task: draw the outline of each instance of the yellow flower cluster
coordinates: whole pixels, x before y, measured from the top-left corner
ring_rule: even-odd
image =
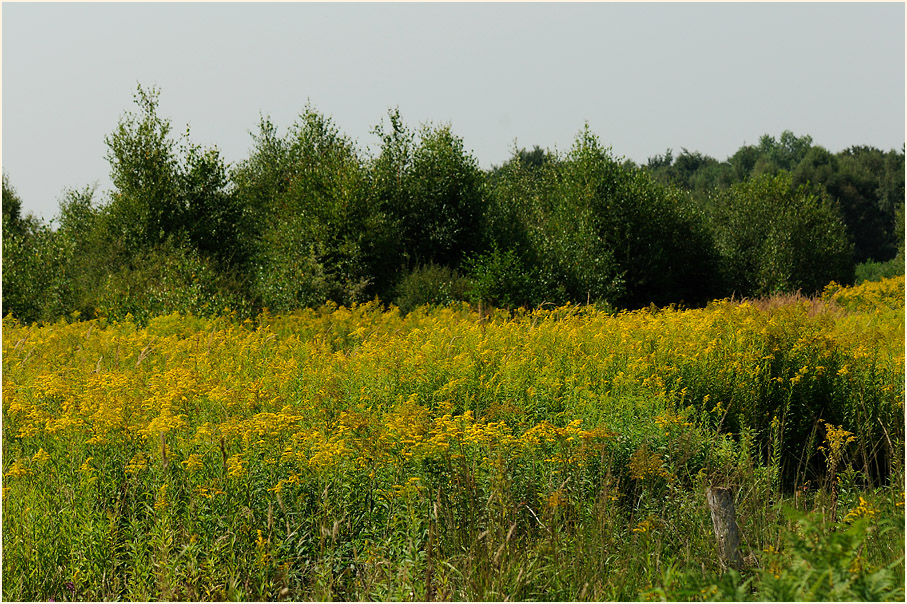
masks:
[[[861,496],[859,498],[859,504],[845,515],[844,520],[846,522],[852,522],[860,518],[872,518],[877,514],[877,510]]]
[[[824,444],[819,446],[818,450],[824,454],[830,471],[834,472],[843,458],[848,444],[855,441],[856,437],[850,432],[846,430],[841,426],[836,427],[830,423],[819,420],[825,425],[826,433]]]
[[[471,463],[486,468],[502,458],[553,472],[587,467],[629,432],[636,442],[667,441],[694,431],[700,415],[721,422],[726,414],[754,414],[765,398],[806,397],[814,384],[880,396],[879,407],[902,412],[904,392],[903,307],[873,312],[870,324],[858,312],[829,308],[819,313],[809,303],[794,303],[769,310],[725,300],[701,309],[644,310],[614,314],[573,306],[479,316],[466,307],[420,310],[405,316],[374,304],[306,311],[239,322],[233,318],[158,317],[144,326],[100,320],[39,326],[4,320],[2,405],[5,433],[13,436],[3,473],[10,483],[62,463],[90,482],[116,450],[121,472],[134,481],[176,469],[204,499],[259,477],[277,495],[308,479],[360,472],[406,488],[411,469],[422,462]],[[630,457],[629,471],[636,480],[670,477],[662,456],[643,446]],[[828,292],[835,299],[887,300],[903,289],[902,279]],[[833,457],[841,454],[855,435],[829,424],[824,445]]]
[[[663,460],[660,454],[649,451],[647,446],[643,445],[633,453],[629,461],[629,465],[631,477],[637,480],[643,481],[653,477],[671,478],[670,473],[665,469]]]
[[[666,437],[672,429],[692,427],[693,423],[688,421],[681,415],[671,410],[666,410],[661,414],[657,415],[654,420],[661,430],[665,431]]]
[[[867,281],[853,287],[843,287],[833,281],[824,290],[823,297],[851,310],[876,308],[882,306],[902,306],[905,294],[905,277],[901,275],[896,277],[875,281]]]

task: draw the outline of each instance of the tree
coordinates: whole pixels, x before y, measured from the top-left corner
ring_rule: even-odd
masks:
[[[701,174],[710,167],[718,165],[718,161],[708,155],[704,155],[698,151],[690,152],[686,148],[682,148],[682,152],[677,157],[673,166],[677,174],[675,185],[679,186],[687,190],[694,190],[697,176]]]
[[[2,177],[2,207],[3,229],[5,235],[14,233],[20,235],[24,235],[29,229],[34,220],[22,216],[22,201],[10,183],[8,175],[4,170]]]
[[[383,225],[382,236],[371,239],[369,256],[381,293],[390,291],[395,275],[420,266],[432,264],[454,268],[481,244],[480,232],[484,206],[484,189],[483,176],[474,158],[465,151],[462,140],[453,133],[449,125],[437,127],[425,124],[417,135],[404,125],[398,109],[389,112],[389,127],[381,124],[374,128],[382,143],[380,153],[370,164],[370,204]]]
[[[189,142],[187,130],[185,147],[179,172],[179,186],[183,201],[184,228],[189,241],[203,256],[211,258],[222,268],[245,267],[251,252],[242,232],[247,229],[240,199],[230,189],[226,166],[216,148],[205,149]]]
[[[796,186],[809,184],[818,191],[825,191],[839,205],[849,238],[854,246],[854,258],[857,263],[869,260],[888,260],[894,256],[898,248],[896,213],[898,203],[903,207],[903,159],[898,162],[896,153],[887,155],[877,149],[866,147],[853,147],[838,154],[832,154],[823,148],[816,145],[809,150],[793,172],[792,183]],[[897,197],[899,188],[901,197],[899,203]]]
[[[146,89],[139,85],[134,99],[139,109],[138,115],[127,113],[120,121],[115,131],[104,140],[108,148],[107,159],[111,167],[111,179],[115,187],[107,212],[110,230],[122,239],[127,250],[134,253],[161,243],[169,236],[178,232],[183,227],[185,210],[180,188],[179,168],[174,141],[170,138],[171,124],[157,115],[159,92],[156,88]]]
[[[743,145],[727,160],[731,167],[734,177],[735,182],[741,182],[750,176],[753,172],[760,155],[760,151],[756,146],[750,145]]]
[[[790,172],[801,162],[812,145],[812,137],[808,135],[799,138],[789,130],[784,130],[778,140],[768,134],[761,136],[758,150],[760,155],[759,159],[764,167],[760,171],[758,162],[752,173],[759,175],[763,173],[773,175],[779,170],[784,170]]]
[[[587,127],[579,134],[564,164],[559,194],[570,200],[570,211],[588,225],[590,239],[597,239],[603,249],[612,254],[624,283],[624,294],[610,301],[631,307],[685,301],[689,303],[697,302],[708,296],[712,280],[713,264],[710,241],[697,210],[688,197],[676,189],[664,187],[656,183],[646,171],[625,168],[612,158]]]
[[[23,321],[30,322],[44,320],[51,321],[71,311],[71,289],[66,270],[71,253],[62,238],[46,224],[31,215],[21,216],[22,202],[9,182],[8,176],[3,173],[2,224],[2,312],[4,316],[10,314]]]
[[[97,187],[90,186],[82,189],[67,189],[60,201],[57,222],[56,236],[66,251],[66,262],[62,269],[62,275],[67,281],[71,294],[71,310],[78,311],[85,319],[94,316],[100,295],[109,274],[117,264],[116,260],[118,255],[117,242],[110,240],[103,231],[102,212],[95,204],[94,199]]]
[[[250,252],[241,235],[246,226],[240,201],[230,194],[226,166],[216,148],[204,148],[191,142],[188,128],[178,141],[172,137],[170,121],[158,115],[159,90],[138,86],[134,99],[139,109],[138,114],[125,113],[114,132],[105,139],[108,149],[107,158],[111,168],[111,178],[116,188],[104,213],[108,232],[114,237],[120,238],[127,254],[134,255],[149,250],[172,238],[192,247],[224,268],[244,265]]]
[[[806,187],[793,187],[790,174],[782,173],[774,177],[766,175],[750,179],[717,194],[711,209],[710,222],[728,286],[739,295],[750,296],[768,295],[779,292],[802,290],[807,293],[819,292],[829,281],[848,282],[853,278],[852,248],[847,238],[845,226],[833,202],[826,195],[813,193]]]
[[[363,299],[368,283],[368,272],[363,255],[363,238],[368,237],[369,209],[366,202],[366,173],[353,143],[330,120],[308,104],[285,137],[280,137],[269,120],[262,119],[252,156],[234,169],[235,197],[244,209],[250,231],[248,240],[252,256],[252,291],[257,303],[273,310],[287,310],[324,303],[329,299],[346,304]]]
[[[849,227],[854,231],[855,251],[858,263],[867,259],[881,261],[893,258],[903,243],[903,237],[899,237],[897,233],[903,226],[897,215],[904,212],[904,150],[899,153],[893,150],[886,153],[874,147],[854,146],[837,154],[841,174],[850,187],[840,201]]]
[[[466,256],[478,248],[483,207],[483,191],[482,174],[475,159],[464,150],[462,139],[453,134],[449,126],[434,127],[426,126],[421,129],[419,144],[415,149],[408,181],[409,187],[406,203],[398,216],[403,222],[407,253],[416,264],[429,262],[454,267]]]

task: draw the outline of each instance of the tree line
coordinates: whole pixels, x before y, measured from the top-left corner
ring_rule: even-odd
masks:
[[[24,321],[52,321],[62,317],[146,318],[174,311],[197,314],[280,312],[332,303],[347,305],[377,298],[407,311],[425,303],[444,304],[462,300],[509,308],[573,302],[628,308],[676,303],[694,307],[718,297],[820,291],[830,280],[851,284],[861,271],[904,271],[904,153],[857,145],[836,154],[788,131],[742,147],[724,162],[696,152],[668,150],[640,165],[614,157],[586,124],[567,152],[516,149],[504,164],[483,171],[449,125],[408,126],[396,108],[374,129],[381,143],[376,155],[365,155],[329,118],[308,104],[283,137],[269,119],[261,118],[249,157],[229,167],[217,150],[192,143],[189,130],[179,136],[158,112],[159,90],[138,87],[135,112],[126,112],[105,140],[114,190],[102,200],[92,187],[66,190],[51,225],[26,215],[8,176],[3,173],[3,312]]]

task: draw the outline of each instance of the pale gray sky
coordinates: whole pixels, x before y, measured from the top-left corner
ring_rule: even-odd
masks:
[[[835,152],[858,143],[899,150],[905,139],[905,7],[903,3],[706,4],[640,3],[272,4],[250,3],[52,4],[2,3],[2,165],[28,210],[48,220],[56,214],[63,190],[99,183],[99,200],[110,187],[104,140],[124,112],[134,110],[132,99],[137,83],[161,88],[160,114],[170,119],[177,134],[190,125],[194,143],[217,146],[229,163],[247,158],[260,114],[269,115],[283,133],[309,101],[364,149],[377,149],[371,130],[396,105],[408,125],[449,122],[484,168],[507,160],[514,144],[567,150],[586,120],[616,156],[643,162],[667,148],[697,150],[723,160],[744,144],[790,129]]]

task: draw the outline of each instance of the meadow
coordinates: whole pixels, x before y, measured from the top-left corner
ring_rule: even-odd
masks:
[[[206,318],[173,314],[141,322],[98,319],[27,325],[3,319],[2,595],[4,600],[796,600],[904,600],[904,276],[848,287],[831,284],[821,296],[716,301],[696,310],[671,307],[615,312],[590,305],[478,311],[468,306],[423,307],[405,315],[372,303],[242,319],[234,315]],[[734,494],[743,565],[722,568],[704,492],[710,486],[729,486]]]

